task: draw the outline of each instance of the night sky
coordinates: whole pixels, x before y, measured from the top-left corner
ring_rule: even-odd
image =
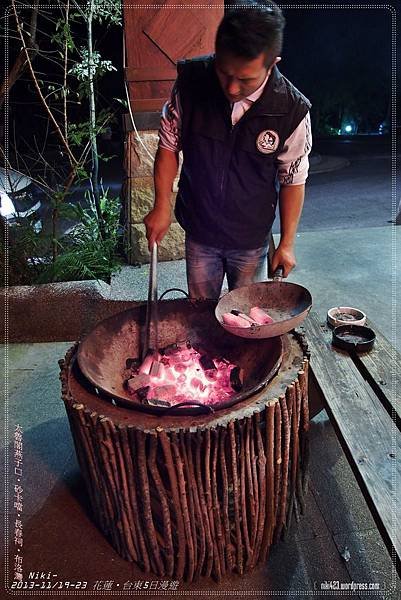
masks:
[[[325,71],[330,75],[341,72],[352,73],[355,78],[368,76],[372,78],[389,77],[391,62],[391,16],[389,11],[384,9],[366,9],[293,9],[285,11],[286,21],[284,55],[286,66],[291,72],[291,76],[309,82],[313,80],[316,72]]]
[[[334,126],[340,110],[346,116],[353,116],[359,120],[362,129],[372,127],[386,117],[391,93],[391,16],[389,10],[366,8],[362,9],[294,9],[285,11],[287,23],[283,56],[281,67],[284,74],[309,97],[313,105],[312,118],[319,109],[332,107],[333,113],[332,118]]]

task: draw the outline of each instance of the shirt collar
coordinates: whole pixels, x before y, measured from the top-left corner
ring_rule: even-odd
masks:
[[[268,72],[265,79],[257,90],[256,90],[251,94],[244,99],[249,102],[253,103],[257,101],[260,97],[262,94],[269,77],[269,73]]]
[[[290,106],[289,92],[286,85],[286,81],[275,64],[266,82],[260,87],[264,86],[257,101],[252,104],[250,108],[253,115],[264,114],[275,115],[273,114],[282,115],[288,113]],[[258,93],[260,88],[254,92],[254,93]]]

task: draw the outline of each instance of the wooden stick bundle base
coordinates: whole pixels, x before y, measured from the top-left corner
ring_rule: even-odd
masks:
[[[83,380],[76,368],[76,346],[70,349],[64,360],[60,361],[62,392],[78,459],[87,488],[96,522],[117,552],[125,559],[135,562],[144,572],[166,577],[193,581],[203,575],[212,577],[218,581],[234,572],[241,574],[248,572],[267,559],[270,546],[288,530],[294,514],[297,521],[304,509],[307,477],[309,415],[308,408],[308,362],[305,345],[301,337],[290,333],[286,338],[283,363],[279,373],[262,392],[234,407],[206,416],[161,417],[119,407],[100,397]]]

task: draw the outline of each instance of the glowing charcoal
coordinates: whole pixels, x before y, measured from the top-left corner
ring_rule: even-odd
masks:
[[[250,309],[249,316],[256,321],[260,325],[273,323],[274,321],[270,315],[262,309],[259,307],[255,306]]]
[[[172,369],[168,368],[167,367],[164,371],[163,376],[164,381],[168,382],[169,383],[175,383],[177,380],[176,375]]]
[[[127,384],[127,389],[131,392],[136,392],[136,391],[149,385],[150,381],[150,376],[144,373],[140,373],[135,377],[128,379]]]
[[[202,381],[198,378],[195,377],[191,379],[191,386],[195,389],[200,388],[202,384]]]
[[[149,394],[148,397],[151,398],[156,398],[160,400],[166,400],[172,402],[177,394],[177,389],[175,385],[169,384],[163,385],[155,386]]]
[[[142,364],[135,371],[133,367],[128,373],[125,384],[130,393],[143,402],[159,407],[193,401],[211,405],[232,397],[242,386],[242,372],[238,367],[222,357],[214,357],[207,354],[200,348],[196,350],[187,340],[167,347],[156,354],[149,353]]]
[[[159,362],[155,361],[154,360],[151,366],[149,373],[151,377],[163,378],[163,373],[165,369],[163,364]]]
[[[248,328],[252,325],[250,323],[241,317],[230,313],[226,313],[222,315],[223,322],[227,325],[234,327]]]
[[[144,360],[139,368],[139,373],[142,373],[149,374],[153,363],[154,362],[152,354],[148,354],[145,358]]]

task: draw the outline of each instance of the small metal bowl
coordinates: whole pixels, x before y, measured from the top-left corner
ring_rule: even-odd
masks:
[[[359,309],[351,307],[334,307],[329,309],[327,315],[327,321],[332,327],[336,327],[342,325],[365,325],[366,319],[366,314]]]
[[[373,330],[367,327],[358,325],[341,325],[333,328],[332,343],[337,347],[348,351],[365,352],[370,351],[373,347],[376,336]]]

